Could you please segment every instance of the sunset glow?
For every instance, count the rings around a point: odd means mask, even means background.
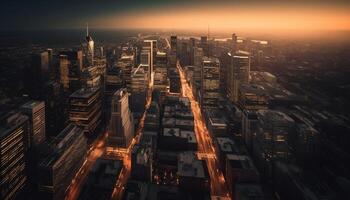
[[[199,6],[195,7],[188,7],[184,8],[172,7],[163,8],[158,10],[153,9],[142,11],[137,11],[113,15],[101,18],[95,21],[96,25],[104,27],[112,28],[116,27],[121,28],[147,28],[201,30],[206,29],[208,25],[217,31],[224,31],[237,29],[244,30],[258,30],[262,31],[271,30],[298,30],[302,31],[325,30],[346,30],[350,29],[350,14],[347,7],[318,7],[314,8],[308,7],[297,7],[293,6],[289,7],[251,6]]]

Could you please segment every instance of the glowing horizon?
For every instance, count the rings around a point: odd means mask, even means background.
[[[320,6],[316,7],[276,6],[243,6],[223,5],[221,6],[203,6],[179,8],[180,7],[172,7],[144,10],[138,10],[131,12],[100,17],[94,20],[94,24],[98,24],[99,28],[139,28],[162,29],[171,29],[204,30],[209,26],[217,31],[239,30],[262,31],[269,31],[294,30],[298,31],[337,30],[350,30],[350,10],[348,6],[338,7]]]

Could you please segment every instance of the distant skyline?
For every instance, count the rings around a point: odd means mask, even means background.
[[[293,31],[300,32],[327,31],[350,30],[350,2],[340,0],[336,1],[314,0],[286,2],[276,1],[236,1],[220,0],[216,1],[182,0],[168,0],[164,1],[156,0],[137,0],[132,2],[123,0],[77,0],[73,1],[63,0],[44,1],[44,0],[31,1],[17,0],[6,0],[2,3],[0,17],[3,20],[1,30],[33,29],[38,30],[44,29],[81,28],[88,22],[92,28],[132,29],[143,28],[156,29],[201,31],[206,30],[209,24],[211,30],[218,32],[240,30],[240,31],[263,32]]]

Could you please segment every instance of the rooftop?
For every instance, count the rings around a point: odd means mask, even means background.
[[[178,175],[181,176],[190,177],[207,178],[205,171],[204,163],[206,163],[204,161],[197,159],[197,158],[194,152],[184,152],[179,154],[178,163]]]
[[[91,88],[82,88],[76,91],[72,94],[71,93],[70,98],[89,98],[95,94],[99,89],[98,87],[95,87]]]

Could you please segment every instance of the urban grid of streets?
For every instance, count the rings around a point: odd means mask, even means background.
[[[228,189],[223,175],[218,164],[215,154],[215,149],[200,111],[200,108],[193,95],[192,90],[186,80],[183,70],[178,61],[177,66],[180,76],[182,91],[182,96],[188,97],[191,103],[191,108],[194,116],[195,130],[198,143],[199,151],[198,155],[206,160],[211,182],[211,196],[229,197]],[[66,200],[74,200],[78,199],[79,194],[87,178],[90,171],[98,158],[104,156],[106,140],[108,134],[107,130],[103,135],[98,138],[91,147],[88,152],[87,158],[73,180],[69,188],[66,196]],[[112,199],[121,199],[124,188],[130,175],[131,167],[131,150],[138,141],[143,129],[147,110],[151,103],[152,95],[153,81],[150,81],[147,94],[146,108],[140,121],[139,126],[135,133],[135,136],[126,152],[121,157],[123,161],[123,167],[119,176],[115,187],[112,194]],[[115,152],[115,157],[120,157],[120,152]],[[166,38],[166,42],[169,43],[169,42]]]

